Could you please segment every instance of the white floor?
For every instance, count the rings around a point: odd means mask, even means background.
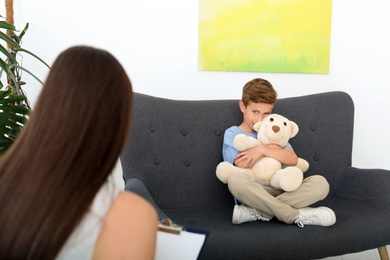
[[[380,260],[380,258],[379,253],[377,249],[371,249],[373,250],[369,250],[358,253],[349,254],[333,257],[324,258],[322,259],[331,260]],[[388,253],[390,253],[390,245],[388,245],[387,248]]]

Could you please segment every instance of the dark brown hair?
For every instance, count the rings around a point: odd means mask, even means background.
[[[54,259],[75,228],[88,210],[95,196],[110,174],[122,149],[129,130],[132,107],[132,90],[131,83],[124,69],[115,57],[107,51],[86,46],[74,46],[62,52],[55,61],[50,71],[33,112],[17,140],[0,161],[0,259]]]
[[[242,92],[242,101],[246,107],[250,102],[257,103],[275,104],[277,96],[277,94],[275,90],[270,82],[264,79],[260,78],[255,78],[244,85]]]

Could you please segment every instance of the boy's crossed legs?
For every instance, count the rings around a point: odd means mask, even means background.
[[[315,225],[330,226],[334,224],[336,220],[334,212],[327,207],[311,208],[306,207],[326,197],[329,191],[329,184],[323,176],[315,175],[304,179],[302,185],[296,190],[292,192],[285,192],[279,191],[271,187],[264,186],[256,182],[252,181],[248,175],[239,173],[235,173],[230,178],[228,184],[229,189],[233,196],[246,205],[235,205],[232,222],[238,224],[245,222],[259,220],[269,220],[275,216],[278,220],[282,221],[288,224],[295,223],[302,227],[305,225]]]

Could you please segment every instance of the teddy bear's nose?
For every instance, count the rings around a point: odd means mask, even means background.
[[[280,127],[278,126],[274,126],[273,125],[272,130],[276,133],[280,131]]]

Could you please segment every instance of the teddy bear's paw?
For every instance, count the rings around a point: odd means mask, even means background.
[[[303,172],[306,172],[307,171],[309,167],[309,163],[304,159],[300,158],[298,158],[298,162],[296,166],[297,167]]]
[[[248,149],[248,136],[247,136],[243,134],[239,134],[235,136],[233,140],[233,144],[234,148],[238,150],[239,151],[243,151],[247,149]]]
[[[287,168],[280,170],[278,170],[272,178],[270,183],[274,188],[286,191],[287,192],[295,191],[298,187],[299,188],[302,183],[303,179],[303,174],[301,170],[296,167],[287,167]]]
[[[220,162],[216,168],[216,175],[219,180],[224,183],[227,184],[230,177],[234,172],[235,166],[227,162]]]
[[[270,185],[270,181],[275,172],[281,169],[281,163],[274,159],[275,158],[268,157],[264,157],[266,158],[263,158],[255,164],[252,168],[256,176],[256,181],[264,185]]]

